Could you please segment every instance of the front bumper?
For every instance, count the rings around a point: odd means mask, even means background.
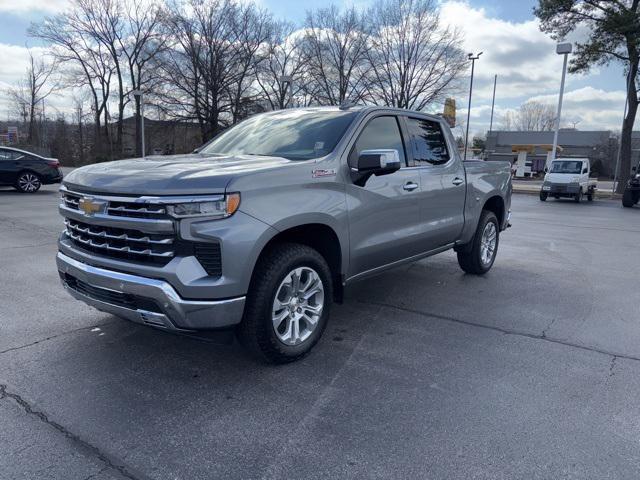
[[[128,274],[89,265],[76,260],[58,251],[56,262],[64,288],[74,297],[98,309],[138,323],[173,331],[191,331],[223,328],[235,325],[241,321],[244,309],[245,296],[221,300],[196,301],[183,299],[170,284],[165,281]]]
[[[573,196],[579,193],[580,188],[580,184],[576,183],[565,184],[561,184],[548,182],[544,182],[542,188],[542,192],[550,195],[569,196]]]

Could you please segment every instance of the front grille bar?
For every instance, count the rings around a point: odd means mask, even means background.
[[[173,244],[173,238],[152,239],[147,236],[141,237],[136,237],[125,233],[118,235],[110,234],[103,230],[98,232],[92,231],[90,227],[82,227],[78,224],[75,224],[65,218],[65,224],[67,228],[76,232],[83,233],[95,237],[116,240],[136,242],[163,245]]]
[[[128,246],[118,247],[111,246],[106,243],[97,243],[90,239],[85,239],[80,236],[69,231],[67,231],[67,235],[76,242],[90,246],[94,248],[103,249],[106,251],[110,251],[124,253],[128,253],[163,258],[170,258],[174,256],[174,251],[169,251],[160,253],[151,251],[151,249],[139,250],[134,249]]]

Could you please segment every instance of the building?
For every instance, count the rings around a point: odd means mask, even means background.
[[[493,131],[487,137],[485,155],[488,160],[508,160],[517,164],[516,176],[520,177],[537,175],[543,172],[546,163],[551,154],[553,143],[554,132],[526,131]],[[558,138],[558,149],[556,156],[579,158],[590,158],[594,170],[602,177],[613,177],[614,173],[618,150],[618,139],[609,131],[582,131],[571,129],[561,129]],[[633,132],[637,137],[640,143],[640,132]]]

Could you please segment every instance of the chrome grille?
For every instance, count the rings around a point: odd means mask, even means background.
[[[153,261],[165,263],[175,256],[173,235],[155,234],[149,234],[134,230],[89,224],[68,218],[65,221],[67,236],[79,247],[109,256],[141,261]]]
[[[80,209],[78,206],[81,195],[70,192],[62,192],[61,196],[64,205],[69,208],[76,210]]]
[[[107,210],[107,214],[115,216],[122,216],[138,218],[164,218],[167,214],[166,209],[163,205],[144,204],[116,201],[110,201]]]
[[[129,201],[122,197],[116,199],[112,199],[107,197],[97,196],[99,198],[108,200],[108,205],[105,213],[112,216],[136,218],[159,219],[169,218],[167,214],[166,207],[163,205],[137,201],[133,199]],[[84,195],[66,190],[62,190],[61,195],[63,205],[74,210],[79,210],[79,201]],[[90,197],[93,195],[86,195]]]

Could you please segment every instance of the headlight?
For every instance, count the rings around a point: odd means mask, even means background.
[[[231,216],[238,210],[240,203],[240,193],[232,193],[225,196],[219,200],[197,201],[184,202],[171,205],[167,205],[167,210],[170,215],[176,218],[207,217],[218,218],[225,218]]]
[[[580,179],[580,177],[575,177],[572,179],[572,183],[579,183]]]

